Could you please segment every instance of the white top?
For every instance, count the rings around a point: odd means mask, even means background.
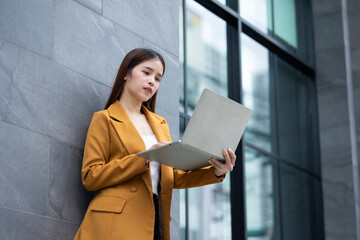
[[[150,161],[150,165],[152,182],[152,187],[153,193],[158,194],[158,188],[160,173],[160,163],[152,161]],[[142,138],[145,144],[147,150],[153,145],[159,142],[154,134],[151,135],[141,135]]]

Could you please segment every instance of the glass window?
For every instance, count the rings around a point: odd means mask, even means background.
[[[186,78],[187,82],[186,96],[188,105],[188,109],[186,109],[186,114],[191,116],[194,109],[204,88],[208,88],[224,96],[228,97],[227,84],[228,77],[227,70],[226,22],[222,20],[196,2],[191,0],[186,0],[187,9],[186,20],[186,44],[187,74]],[[189,234],[190,239],[199,240],[231,239],[231,222],[230,187],[230,175],[229,173],[224,182],[188,190]]]
[[[283,233],[283,239],[286,240],[322,239],[321,210],[320,199],[321,189],[319,180],[315,179],[312,177],[291,167],[281,165],[281,188]]]
[[[273,27],[272,26],[272,4],[271,0],[240,0],[240,14],[242,18],[249,22],[256,27],[261,31],[265,33],[269,33],[272,32]]]
[[[231,240],[231,215],[230,192],[230,176],[229,174],[222,183],[208,185],[203,187],[192,189],[188,189],[189,199],[189,234],[191,240],[219,240],[217,239]]]
[[[279,144],[280,156],[297,165],[310,170],[314,170],[312,156],[309,144],[312,144],[309,140],[311,131],[309,124],[310,117],[309,113],[310,107],[308,97],[308,92],[307,83],[310,79],[279,58],[276,58],[277,62],[277,69],[278,83],[277,92],[278,112]]]
[[[274,26],[273,30],[276,36],[292,47],[296,49],[298,45],[297,42],[297,30],[296,17],[295,0],[273,0],[273,10]]]
[[[244,147],[246,214],[247,235],[249,240],[281,240],[324,239],[323,232],[321,188],[320,180],[315,177],[320,174],[319,155],[317,143],[315,84],[310,78],[244,33],[241,33],[241,88],[242,104],[252,109],[253,113],[244,133]],[[180,50],[179,54],[180,70],[180,139],[204,88],[208,88],[228,98],[228,67],[227,44],[227,23],[194,0],[183,0],[186,4],[186,18],[183,20],[183,9],[180,5]],[[309,64],[313,64],[312,35],[312,25],[310,1],[280,0],[239,0],[240,17],[255,30],[268,35],[288,52],[292,53]],[[243,221],[231,217],[231,204],[230,195],[230,173],[224,182],[180,191],[180,229],[181,239],[198,240],[232,239],[232,220],[235,226]],[[211,0],[225,5],[227,0]],[[185,22],[185,32],[182,31]]]
[[[269,56],[269,51],[265,48],[244,34],[243,33],[241,38],[242,46],[241,50],[242,76],[242,100],[243,104],[253,110],[253,113],[246,128],[244,135],[245,141],[253,144],[258,147],[270,152],[275,152],[276,150],[275,111],[274,109],[273,84],[270,77]]]
[[[180,236],[182,240],[185,240],[186,238],[186,189],[180,189]]]
[[[246,187],[246,212],[247,222],[248,240],[271,240],[280,239],[278,220],[279,208],[274,204],[278,204],[277,183],[275,162],[263,155],[249,148],[245,148],[245,165]]]
[[[220,3],[224,4],[225,5],[226,4],[226,0],[215,0],[218,1]]]
[[[311,7],[309,0],[300,1],[290,0],[240,0],[240,13],[241,17],[263,33],[268,34],[275,39],[286,48],[290,52],[295,54],[305,61],[312,65],[314,64],[313,54],[312,33]]]
[[[191,0],[186,1],[187,7],[186,31],[187,35],[186,43],[187,45],[186,53],[187,57],[187,92],[188,106],[187,113],[191,115],[199,99],[203,89],[206,87],[224,96],[227,96],[227,62],[226,27],[226,22],[219,18],[196,2]]]

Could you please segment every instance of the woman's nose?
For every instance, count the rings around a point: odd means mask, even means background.
[[[152,85],[154,85],[155,81],[156,80],[152,77],[149,77],[148,83]]]

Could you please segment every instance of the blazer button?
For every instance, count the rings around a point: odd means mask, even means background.
[[[132,192],[136,192],[137,190],[137,188],[135,186],[131,188],[131,190]]]

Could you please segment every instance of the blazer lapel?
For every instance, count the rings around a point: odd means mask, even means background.
[[[146,116],[153,131],[158,141],[171,142],[172,142],[166,121],[165,119],[161,118],[161,119],[148,110],[147,108],[143,106],[143,111]],[[173,184],[173,172],[172,168],[161,164],[161,169],[160,173],[161,175],[160,179],[161,189],[161,194],[164,198],[164,195],[171,195],[172,188]]]
[[[162,118],[161,118],[148,110],[146,107],[142,105],[142,109],[154,133],[156,137],[159,142],[162,141],[171,142],[171,137],[170,137],[166,122],[166,120]]]
[[[113,124],[114,128],[129,154],[135,154],[146,150],[146,148],[142,138],[140,134],[131,120],[123,107],[117,99],[114,103],[109,106],[108,111],[110,115],[111,119],[111,123]],[[151,112],[144,106],[142,104],[142,110],[146,117],[158,141],[172,142],[166,121],[166,120]],[[152,191],[151,176],[150,171],[147,171],[142,177],[148,189],[150,194],[152,195]],[[172,182],[172,176],[173,175],[169,176],[169,169],[162,166],[161,169],[161,184],[165,183],[167,178],[171,178]],[[164,190],[169,188],[166,186],[162,185],[162,189],[165,188]]]
[[[108,110],[111,118],[111,122],[113,125],[117,133],[128,153],[129,154],[135,154],[139,152],[145,151],[146,149],[145,145],[138,131],[119,101],[117,99],[114,103],[109,106]]]

